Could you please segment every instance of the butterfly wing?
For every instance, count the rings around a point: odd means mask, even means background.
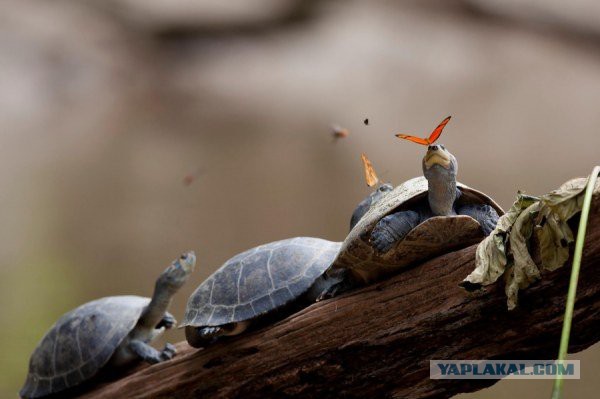
[[[408,140],[418,144],[424,145],[428,145],[429,144],[429,140],[414,136],[401,134],[396,134],[396,137]]]
[[[371,163],[364,153],[360,155],[362,161],[365,174],[365,179],[368,186],[371,187],[375,185],[379,182],[379,178],[377,176]]]
[[[440,136],[445,126],[447,125],[451,118],[451,116],[449,116],[443,120],[432,132],[427,140],[429,142],[426,144],[433,144]]]
[[[426,146],[434,143],[440,136],[444,128],[450,120],[452,118],[449,116],[443,120],[433,131],[428,138],[422,138],[414,136],[401,134],[396,134],[396,137],[408,140],[412,142]]]

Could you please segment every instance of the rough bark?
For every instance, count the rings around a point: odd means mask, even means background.
[[[93,387],[83,396],[87,398],[239,397],[248,398],[283,397],[356,397],[443,398],[459,393],[480,390],[496,381],[429,380],[429,359],[550,359],[556,357],[570,269],[568,266],[544,275],[541,281],[520,293],[519,308],[508,312],[502,285],[496,284],[477,294],[468,294],[457,285],[474,267],[475,245],[465,249],[436,258],[387,280],[340,297],[313,305],[276,324],[227,341],[220,342],[204,350],[196,350],[183,343],[177,344],[181,354],[171,361],[140,369],[118,381]],[[576,305],[570,352],[582,350],[600,340],[600,274],[596,266],[600,260],[600,201],[595,200],[590,220]]]

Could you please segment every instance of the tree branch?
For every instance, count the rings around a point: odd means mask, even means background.
[[[240,397],[246,398],[285,397],[358,397],[445,398],[458,393],[476,391],[497,382],[492,380],[429,380],[429,359],[551,359],[556,357],[570,270],[570,262],[561,269],[544,275],[541,281],[520,293],[519,308],[508,312],[502,284],[494,285],[477,294],[468,294],[457,285],[474,269],[475,245],[426,262],[388,280],[331,300],[315,304],[274,325],[214,345],[204,350],[196,350],[183,343],[178,344],[180,353],[174,360],[141,369],[115,382],[94,387],[83,396],[87,398]],[[582,350],[600,340],[600,274],[595,266],[600,260],[600,200],[595,198],[590,219],[575,312],[570,352]]]

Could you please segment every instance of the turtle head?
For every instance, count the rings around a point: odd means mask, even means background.
[[[457,195],[456,178],[458,168],[458,164],[456,159],[442,144],[429,145],[427,152],[422,161],[423,174],[428,181],[428,198],[430,207],[434,214],[440,216],[447,216],[453,214],[453,205]]]
[[[425,177],[430,181],[430,177],[435,178],[439,175],[454,177],[456,177],[458,166],[456,158],[442,145],[438,145],[434,144],[429,146],[426,155],[424,156],[422,164]]]
[[[194,269],[196,260],[195,252],[190,251],[182,254],[167,267],[160,276],[157,282],[157,288],[159,286],[172,292],[177,291],[187,280]]]
[[[371,205],[373,205],[381,200],[385,194],[393,190],[393,186],[389,183],[385,183],[381,185],[369,195],[369,197],[371,201]]]

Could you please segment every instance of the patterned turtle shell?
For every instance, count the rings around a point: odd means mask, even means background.
[[[324,273],[338,253],[341,243],[311,237],[296,237],[259,246],[234,256],[202,283],[189,298],[184,320],[180,327],[189,326],[220,326],[252,319],[281,307],[299,298],[308,291],[318,278]]]
[[[29,372],[25,383],[20,392],[21,397],[35,398],[59,392],[79,384],[95,375],[110,359],[117,348],[135,326],[144,309],[150,303],[150,298],[135,296],[115,296],[103,298],[84,304],[62,316],[45,335],[39,343],[30,359]]]
[[[464,215],[431,217],[414,228],[394,247],[384,254],[376,253],[369,241],[372,230],[381,219],[388,215],[398,211],[410,209],[412,205],[426,197],[428,189],[428,181],[422,176],[408,180],[389,192],[371,208],[364,215],[353,228],[343,243],[339,253],[327,274],[335,275],[337,269],[349,269],[356,278],[365,282],[397,272],[399,268],[454,250],[479,242],[483,237],[483,232],[478,222],[469,216]],[[485,194],[460,183],[456,183],[462,194],[459,200],[462,204],[489,204],[501,215],[505,213],[502,208],[492,199]]]

